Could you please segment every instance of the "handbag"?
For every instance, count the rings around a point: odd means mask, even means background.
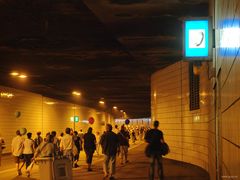
[[[165,155],[164,156],[168,154],[170,151],[168,144],[165,142],[163,143],[161,143],[161,155]]]
[[[145,149],[145,153],[146,157],[151,157],[151,151],[150,144],[148,144]]]

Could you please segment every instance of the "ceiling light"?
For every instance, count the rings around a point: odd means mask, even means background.
[[[112,107],[114,108],[112,109],[117,110],[117,107],[115,106]]]
[[[14,72],[14,71],[9,74],[12,76],[18,76],[20,74],[18,72]]]
[[[77,96],[81,96],[81,93],[77,91],[73,91],[72,94]]]
[[[99,103],[100,104],[104,105],[106,103],[102,100],[100,100]]]
[[[19,78],[24,79],[28,77],[24,74],[22,74],[18,76]]]
[[[56,102],[46,101],[45,104],[50,105],[54,105],[55,103]]]

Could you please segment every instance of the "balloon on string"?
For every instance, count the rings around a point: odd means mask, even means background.
[[[125,123],[127,126],[130,122],[130,120],[128,119],[127,120],[126,118]]]
[[[15,117],[18,118],[21,116],[21,112],[20,111],[16,111],[15,113]]]
[[[21,135],[25,135],[27,131],[27,129],[26,128],[22,128],[19,130]]]

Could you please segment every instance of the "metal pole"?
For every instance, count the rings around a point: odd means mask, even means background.
[[[221,86],[219,77],[221,76],[221,73],[220,70],[218,74],[218,70],[217,69],[215,73],[216,80],[216,84],[214,92],[215,94],[215,100],[214,104],[215,112],[215,144],[216,162],[216,180],[220,180],[220,168],[219,149],[219,136],[220,134],[219,129],[221,114],[220,107],[221,109],[221,94],[220,89],[221,91]],[[214,34],[215,42],[214,47],[217,47],[217,31],[218,31],[217,27],[218,11],[217,6],[218,8],[218,0],[213,0],[213,29],[215,29]],[[216,51],[217,50],[213,49],[213,61],[215,65],[216,70],[217,68],[217,56]]]
[[[73,124],[73,129],[75,132],[75,113],[76,105],[74,103],[74,111]]]

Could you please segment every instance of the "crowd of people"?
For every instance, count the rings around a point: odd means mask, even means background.
[[[121,164],[128,163],[128,156],[129,140],[132,139],[133,144],[137,140],[143,140],[144,134],[146,131],[146,127],[136,128],[128,128],[124,125],[122,125],[119,130],[118,124],[113,127],[109,124],[107,124],[106,129],[103,133],[97,132],[93,135],[93,130],[90,126],[85,134],[80,128],[80,132],[74,131],[70,128],[65,128],[65,133],[60,133],[58,137],[56,131],[48,132],[45,137],[42,137],[41,132],[37,132],[36,138],[32,139],[32,133],[30,132],[26,133],[26,138],[20,130],[16,130],[16,137],[13,138],[12,143],[12,153],[16,166],[17,174],[22,176],[22,168],[26,165],[26,172],[27,176],[30,176],[30,172],[32,165],[37,157],[49,157],[68,158],[71,162],[73,168],[79,167],[79,162],[80,152],[84,151],[86,155],[87,170],[92,172],[92,161],[94,152],[95,153],[100,156],[100,148],[104,156],[104,160],[103,167],[104,177],[109,177],[110,179],[114,177],[115,170],[116,164],[116,158],[118,154],[120,156]]]
[[[151,150],[150,156],[150,168],[149,179],[154,179],[154,174],[155,160],[158,165],[158,172],[160,179],[163,179],[162,155],[160,150],[161,148],[161,143],[164,143],[163,134],[159,129],[158,131],[159,122],[154,120],[154,128],[152,129],[144,127],[135,127],[135,128],[123,125],[120,126],[116,125],[113,128],[111,124],[106,124],[106,129],[101,135],[100,132],[93,133],[93,128],[90,126],[85,134],[80,128],[80,132],[74,131],[70,128],[65,128],[65,133],[60,133],[58,137],[56,131],[48,132],[45,137],[42,137],[41,132],[37,132],[35,137],[33,140],[31,132],[21,132],[21,130],[16,130],[16,135],[12,140],[12,154],[16,165],[17,175],[22,175],[22,168],[26,165],[26,173],[29,178],[31,169],[35,162],[36,158],[41,157],[45,157],[68,158],[71,162],[73,168],[79,167],[79,162],[80,152],[84,151],[86,155],[87,171],[92,171],[92,161],[94,152],[98,155],[102,152],[104,159],[103,166],[104,178],[114,179],[114,177],[116,166],[116,159],[118,154],[120,157],[120,163],[123,164],[128,163],[128,149],[130,145],[129,142],[131,138],[133,144],[138,140],[145,140],[148,144]],[[0,138],[0,145],[5,148],[3,138]]]

